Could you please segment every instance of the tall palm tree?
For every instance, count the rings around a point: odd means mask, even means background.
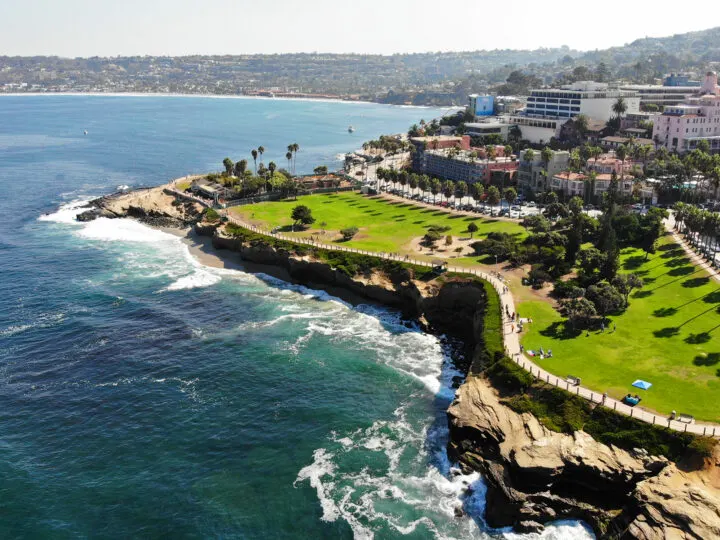
[[[292,152],[288,151],[285,156],[288,162],[288,171],[292,170],[291,169],[292,156]]]
[[[433,178],[430,183],[430,189],[431,193],[433,196],[433,204],[435,204],[437,194],[441,192],[442,186],[441,182],[436,178]]]
[[[262,162],[262,155],[264,154],[265,150],[263,146],[259,146],[257,150],[261,160]]]
[[[288,152],[292,153],[294,157],[293,166],[293,174],[295,174],[296,156],[300,148],[299,144],[295,143],[291,143],[287,148]],[[365,148],[365,144],[364,143],[363,148]]]
[[[622,96],[618,98],[612,106],[612,110],[615,114],[617,119],[617,126],[619,130],[621,126],[621,120],[622,116],[626,113],[627,109],[627,104]]]
[[[415,189],[418,187],[418,182],[419,176],[415,173],[411,173],[409,176],[408,184],[411,189],[411,194],[414,194]]]
[[[620,179],[622,183],[624,176],[624,166],[628,153],[628,148],[624,145],[620,145],[616,150],[616,157],[621,160],[621,177]],[[621,97],[617,99],[622,99]]]
[[[270,173],[270,177],[271,179],[274,175],[275,170],[277,169],[277,164],[276,166],[275,162],[271,161],[268,165],[268,169]]]
[[[546,146],[540,151],[541,160],[543,164],[545,183],[544,189],[548,188],[547,180],[549,176],[549,163],[553,160],[554,152],[550,147]]]
[[[251,150],[251,154],[254,161],[255,175],[257,175],[257,162],[258,152],[256,149],[252,149],[254,150]]]

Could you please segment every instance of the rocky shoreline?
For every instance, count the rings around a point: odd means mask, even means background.
[[[673,463],[639,449],[629,451],[600,443],[580,430],[571,435],[548,430],[530,413],[516,413],[503,403],[499,391],[483,376],[470,374],[460,387],[448,412],[450,431],[449,454],[466,470],[481,471],[487,483],[486,522],[493,527],[513,527],[516,531],[537,532],[547,523],[561,519],[580,519],[590,524],[599,538],[637,538],[645,540],[665,538],[694,539],[720,538],[720,458],[717,454],[701,463]],[[225,234],[221,224],[202,222],[202,205],[176,200],[161,187],[93,200],[91,209],[79,215],[78,219],[132,217],[153,226],[185,228],[192,225],[196,234],[210,238],[214,249],[232,251],[248,263],[281,270],[283,278],[334,293],[349,293],[353,300],[368,300],[398,309],[407,317],[420,321],[428,331],[448,334],[463,340],[468,348],[468,362],[483,362],[483,322],[487,298],[485,288],[470,280],[450,280],[439,286],[430,286],[403,272],[350,276],[306,255],[301,256],[261,241],[247,243]],[[471,373],[482,370],[465,367]]]

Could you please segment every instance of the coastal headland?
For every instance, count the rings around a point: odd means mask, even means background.
[[[600,538],[720,538],[720,456],[716,447],[705,453],[699,450],[705,440],[621,417],[600,406],[579,405],[577,399],[562,390],[542,388],[504,356],[501,308],[495,288],[487,281],[469,274],[436,273],[430,268],[366,255],[353,257],[342,252],[317,249],[267,236],[213,216],[210,220],[204,204],[191,198],[177,198],[164,186],[96,199],[77,219],[133,218],[156,227],[171,227],[186,237],[193,253],[205,264],[242,267],[246,271],[260,271],[330,292],[355,303],[371,301],[391,307],[420,322],[426,331],[448,334],[462,340],[467,350],[465,365],[458,366],[468,373],[448,411],[450,434],[449,453],[464,469],[481,471],[488,485],[485,521],[492,527],[512,526],[517,531],[538,531],[547,523],[562,519],[584,519]],[[569,429],[551,430],[538,419],[528,400],[561,410]],[[599,440],[609,431],[629,433],[608,443]],[[580,429],[573,429],[575,417],[589,418]]]

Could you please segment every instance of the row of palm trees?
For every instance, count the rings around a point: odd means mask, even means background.
[[[287,146],[287,152],[285,156],[288,162],[288,171],[292,170],[292,174],[295,174],[296,155],[300,148],[299,144],[293,143]],[[263,167],[262,160],[262,156],[265,152],[264,146],[260,146],[256,149],[252,149],[251,152],[255,167],[255,173],[257,176],[258,171],[258,167],[257,163],[259,157],[261,161],[260,166]],[[273,161],[268,164],[267,170],[276,170],[276,165]],[[223,162],[227,168],[225,161],[230,161],[228,157]]]
[[[718,265],[716,258],[720,249],[720,214],[706,210],[701,209],[693,205],[679,202],[674,205],[676,228],[686,236],[692,245],[698,249],[708,257],[713,265]]]
[[[403,196],[407,195],[406,187],[410,188],[410,195],[429,192],[433,195],[433,204],[437,203],[437,196],[444,197],[446,203],[452,199],[461,199],[469,195],[477,202],[484,201],[492,207],[498,205],[503,198],[511,205],[517,197],[517,191],[513,188],[506,188],[502,194],[496,186],[486,186],[481,183],[473,183],[469,185],[463,181],[456,182],[448,180],[442,181],[438,179],[404,170],[387,169],[379,167],[376,173],[378,180],[382,181],[385,185],[390,184],[393,188],[402,187]]]

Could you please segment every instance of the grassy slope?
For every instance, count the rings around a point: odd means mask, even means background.
[[[526,349],[552,348],[554,358],[536,361],[547,370],[560,376],[571,374],[582,378],[583,385],[618,398],[629,392],[640,394],[643,398],[641,405],[665,413],[675,410],[695,415],[699,419],[720,421],[720,409],[717,405],[720,391],[720,285],[708,278],[706,273],[692,266],[682,250],[667,236],[655,255],[644,261],[644,253],[633,249],[623,250],[621,271],[639,273],[646,283],[642,290],[632,294],[630,306],[625,313],[610,318],[617,324],[617,332],[612,332],[612,323],[604,333],[592,332],[574,337],[564,334],[565,328],[562,319],[550,305],[538,300],[520,302],[518,310],[522,317],[531,317],[534,322],[527,326],[522,341]],[[654,385],[648,392],[631,387],[631,383],[638,378],[650,381]],[[707,360],[698,355],[708,354]]]
[[[292,222],[290,215],[292,208],[299,203],[311,208],[316,221],[312,229],[299,233],[285,233],[297,236],[307,236],[320,230],[320,224],[324,222],[327,233],[319,238],[327,243],[337,239],[339,229],[357,225],[360,231],[353,240],[341,244],[351,247],[376,251],[408,253],[410,240],[425,235],[427,225],[436,225],[453,227],[447,234],[455,236],[468,237],[467,226],[471,221],[475,221],[479,229],[475,237],[481,237],[493,231],[513,233],[525,236],[525,231],[521,226],[513,222],[456,215],[430,208],[426,208],[407,203],[392,203],[379,197],[369,197],[353,192],[304,196],[295,201],[268,202],[233,208],[232,212],[248,222],[264,227],[289,226]],[[451,259],[451,264],[468,262],[469,258]]]

